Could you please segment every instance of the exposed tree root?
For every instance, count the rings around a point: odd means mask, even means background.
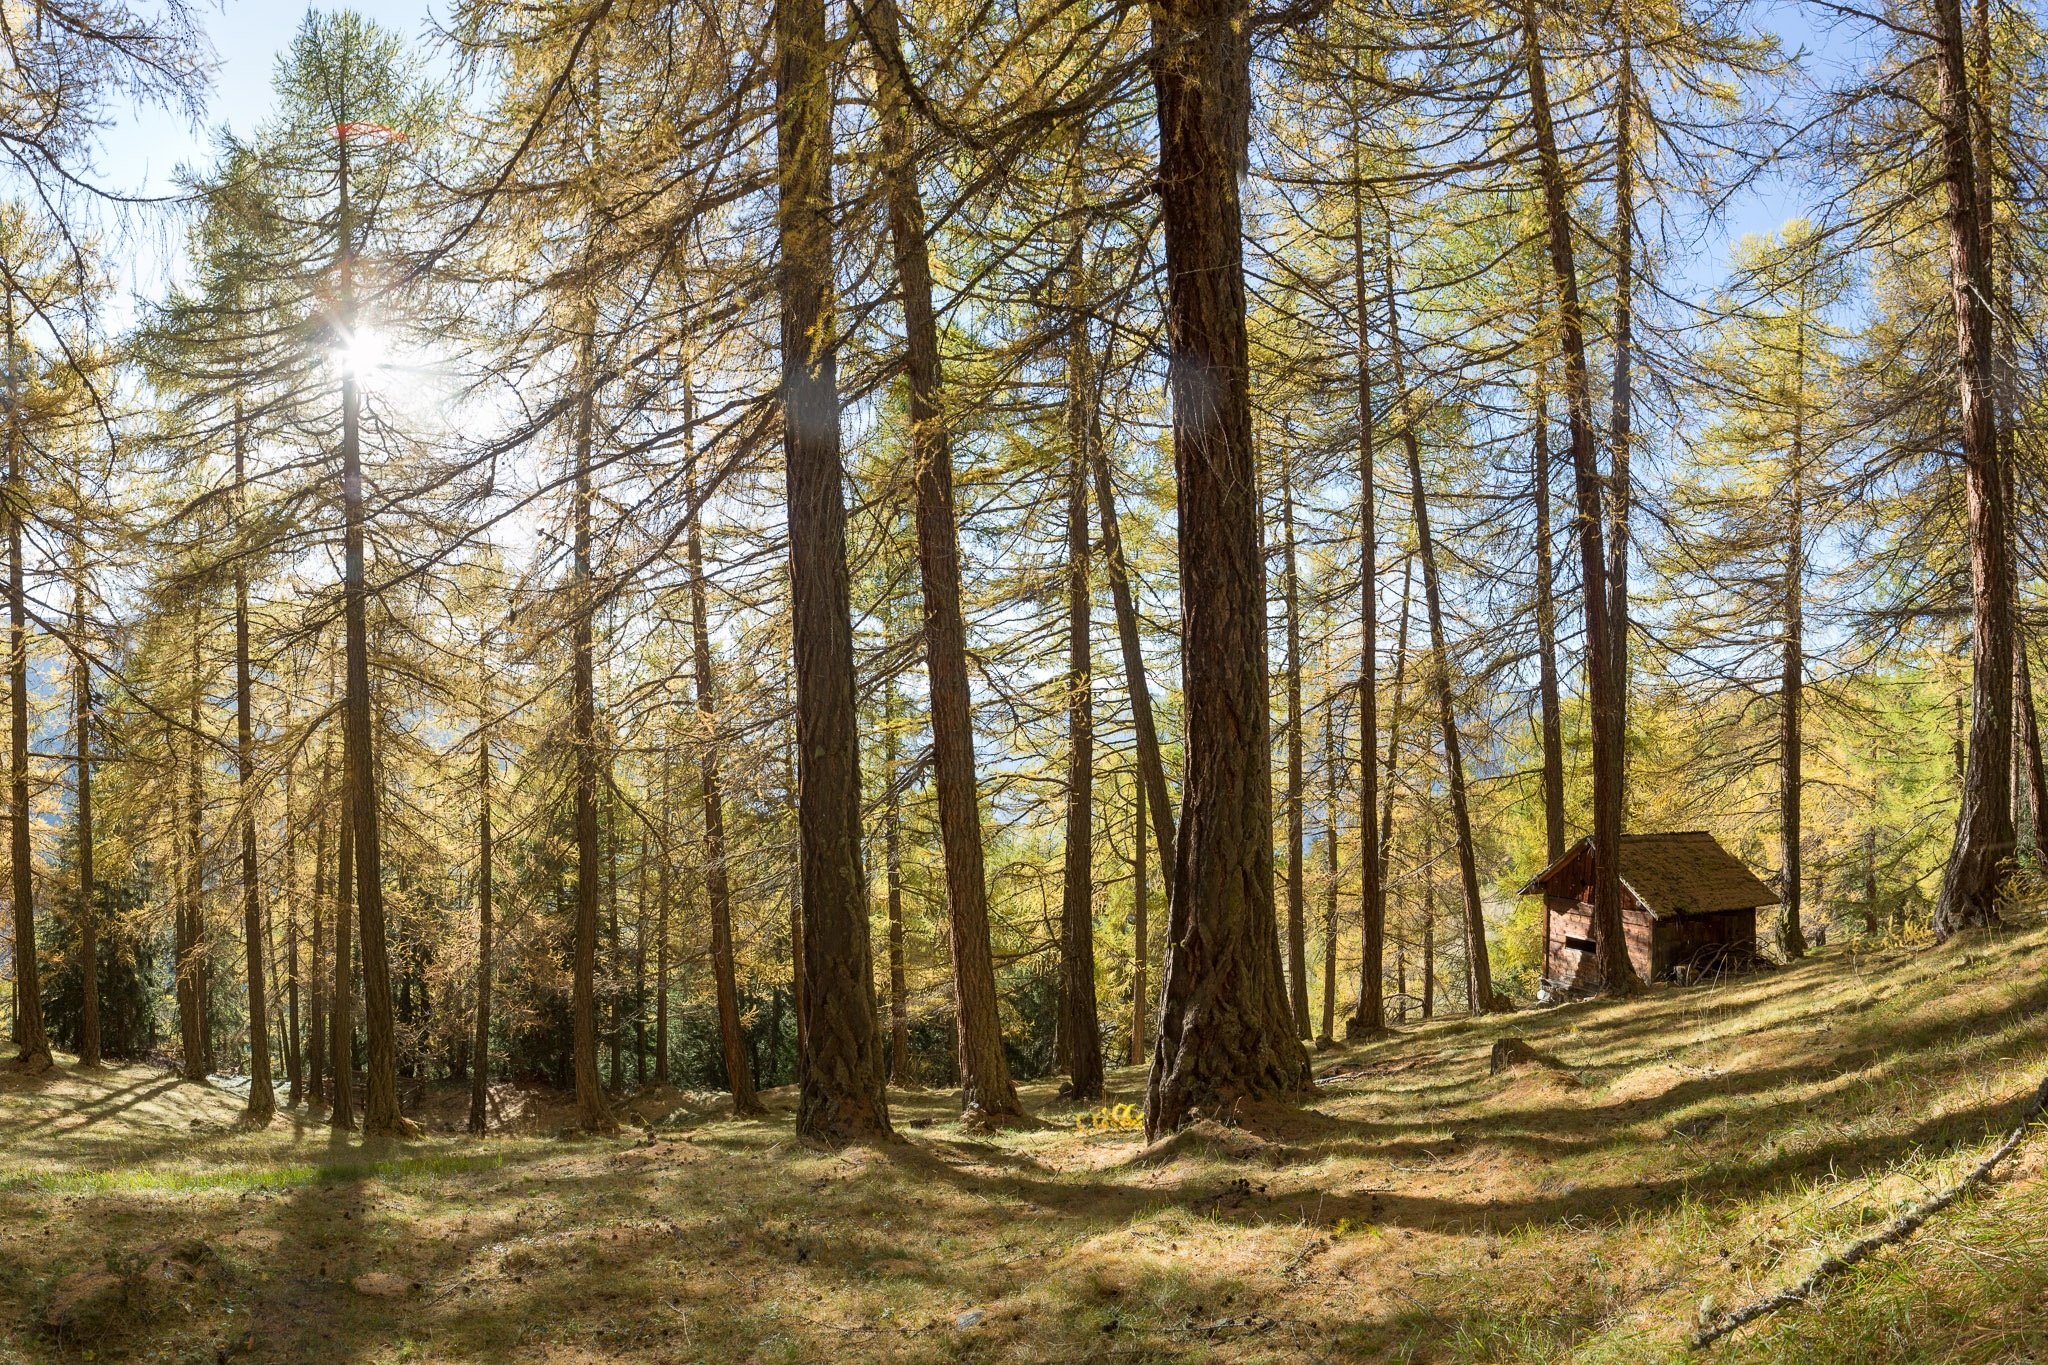
[[[2048,1112],[2048,1078],[2044,1078],[2021,1118],[2002,1143],[1958,1182],[1904,1212],[1881,1230],[1822,1260],[1806,1277],[1784,1290],[1760,1299],[1732,1313],[1723,1315],[1694,1335],[1691,1343],[1695,1348],[1707,1346],[1758,1319],[1809,1298],[1820,1286],[1879,1250],[1905,1241],[1933,1216],[1988,1179],[1997,1166],[2018,1148],[2033,1123]]]

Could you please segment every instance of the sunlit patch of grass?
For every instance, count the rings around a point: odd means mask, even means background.
[[[377,1180],[391,1185],[501,1168],[507,1159],[500,1153],[438,1153],[378,1160],[272,1165],[250,1164],[197,1169],[120,1169],[59,1172],[0,1172],[0,1190],[57,1195],[94,1194],[148,1194],[277,1189],[320,1184]]]

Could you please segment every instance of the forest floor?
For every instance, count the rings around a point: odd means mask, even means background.
[[[1208,1360],[1973,1362],[2048,1360],[2048,1130],[2037,1129],[1994,1182],[1824,1293],[1693,1356],[1684,1343],[1702,1316],[1774,1290],[1970,1166],[2013,1122],[2048,1064],[2048,925],[1923,951],[1829,948],[1797,966],[1712,987],[1658,990],[1644,999],[1409,1026],[1375,1043],[1320,1052],[1312,1107],[1149,1154],[1116,1105],[1141,1101],[1142,1070],[1112,1072],[1110,1106],[1083,1114],[1041,1083],[1023,1089],[1042,1126],[988,1136],[962,1130],[947,1093],[892,1093],[901,1142],[832,1153],[795,1140],[786,1090],[758,1122],[722,1118],[705,1097],[624,1099],[621,1112],[653,1123],[611,1139],[441,1136],[373,1151],[293,1114],[260,1133],[236,1130],[237,1099],[142,1067],[0,1079],[0,1358],[202,1360]],[[1557,1061],[1488,1075],[1491,1043],[1517,1036]]]

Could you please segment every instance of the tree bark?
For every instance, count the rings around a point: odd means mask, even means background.
[[[1781,848],[1781,877],[1778,935],[1780,950],[1789,961],[1804,956],[1806,944],[1801,921],[1803,752],[1802,730],[1804,665],[1803,598],[1805,562],[1803,413],[1796,411],[1786,474],[1787,520],[1782,598],[1780,754]],[[1804,382],[1804,310],[1795,359],[1800,385]]]
[[[8,380],[7,475],[8,592],[10,620],[9,660],[11,724],[10,767],[10,813],[11,886],[14,915],[13,955],[16,999],[15,1026],[19,1067],[32,1073],[49,1069],[53,1063],[43,1010],[35,932],[29,765],[27,604],[23,539],[26,498],[18,377],[19,370],[13,299],[11,293],[5,309]]]
[[[1468,1006],[1475,1014],[1499,1008],[1493,990],[1470,818],[1451,674],[1451,661],[1443,620],[1440,583],[1419,456],[1419,443],[1411,422],[1403,422],[1403,441],[1407,458],[1432,649],[1432,679],[1436,696],[1463,901],[1468,967]],[[1403,391],[1398,326],[1393,317],[1393,292],[1389,288],[1390,334],[1396,392]]]
[[[1299,588],[1290,456],[1284,451],[1279,462],[1282,528],[1282,586],[1286,721],[1287,806],[1286,937],[1289,994],[1297,1037],[1309,1037],[1311,1031],[1306,973],[1305,886],[1302,863],[1305,836],[1303,802],[1303,750],[1300,663]]]
[[[899,738],[896,728],[896,695],[893,678],[885,690],[885,711],[883,724],[884,768],[884,797],[883,828],[889,979],[888,996],[891,1030],[889,1083],[900,1088],[913,1084],[909,1054],[901,869]]]
[[[235,650],[237,794],[242,905],[247,979],[247,1022],[250,1052],[249,1089],[242,1115],[244,1123],[266,1126],[275,1115],[275,1099],[272,1080],[263,940],[263,914],[256,842],[254,729],[247,571],[242,557],[237,555],[233,578]],[[238,401],[232,433],[237,530],[246,518],[246,459],[242,411]]]
[[[1239,1102],[1301,1095],[1311,1083],[1308,1055],[1294,1032],[1283,983],[1274,915],[1264,568],[1250,412],[1239,177],[1248,153],[1250,15],[1243,0],[1163,0],[1152,9],[1152,61],[1159,132],[1159,187],[1167,264],[1169,381],[1177,481],[1186,723],[1186,764],[1159,1025],[1147,1095],[1146,1132],[1153,1137],[1180,1127],[1195,1111],[1228,1116]]]
[[[98,944],[94,855],[92,745],[93,696],[89,663],[83,653],[88,612],[82,547],[74,596],[73,627],[78,640],[73,665],[75,752],[75,828],[78,874],[78,934],[81,977],[81,1017],[78,1056],[80,1067],[98,1067],[103,1060],[98,979]]]
[[[823,0],[775,0],[781,389],[800,762],[801,924],[805,1028],[797,1132],[830,1143],[889,1137],[883,1057],[871,997],[873,980],[865,877],[861,855],[861,793],[841,456],[832,231],[832,55]]]
[[[577,858],[572,985],[572,1062],[578,1122],[588,1132],[603,1132],[613,1126],[599,1071],[595,974],[603,868],[598,813],[599,762],[595,694],[594,593],[591,553],[592,454],[595,408],[592,320],[586,318],[578,347],[573,445],[571,632],[571,716],[573,760],[573,818]]]
[[[1385,921],[1384,850],[1372,836],[1374,811],[1378,803],[1377,591],[1378,577],[1376,460],[1369,327],[1370,306],[1364,238],[1363,168],[1360,150],[1363,129],[1355,126],[1352,147],[1352,256],[1357,394],[1360,567],[1360,656],[1358,694],[1360,712],[1361,908],[1362,942],[1359,998],[1344,1027],[1347,1042],[1369,1037],[1385,1029],[1383,987]]]
[[[1629,567],[1631,543],[1633,371],[1633,301],[1635,274],[1635,180],[1633,122],[1635,91],[1633,47],[1626,4],[1615,9],[1621,31],[1615,116],[1615,276],[1613,310],[1613,368],[1610,414],[1611,467],[1608,494],[1610,526],[1607,542],[1608,638],[1614,683],[1617,785],[1625,787],[1630,631]]]
[[[351,809],[354,800],[345,774],[341,793],[334,914],[334,981],[329,1026],[332,1055],[330,1086],[332,1093],[329,1115],[330,1126],[341,1131],[355,1128],[354,1107],[354,1026],[353,1019],[354,971],[352,929],[354,914],[356,822]]]
[[[1060,1034],[1069,1080],[1063,1090],[1078,1102],[1100,1099],[1103,1089],[1102,1050],[1096,992],[1093,940],[1094,888],[1093,863],[1093,749],[1090,542],[1088,523],[1089,448],[1096,397],[1092,349],[1085,321],[1077,311],[1069,340],[1067,394],[1070,453],[1066,472],[1068,553],[1066,580],[1068,621],[1066,690],[1068,740],[1062,918],[1062,972]]]
[[[1593,408],[1569,207],[1570,197],[1555,139],[1535,4],[1524,2],[1522,20],[1533,133],[1545,211],[1547,244],[1557,296],[1577,505],[1576,516],[1582,574],[1592,737],[1594,828],[1593,922],[1605,994],[1628,995],[1642,988],[1627,954],[1622,924],[1618,862],[1622,821],[1623,707],[1610,628],[1603,527],[1602,483],[1595,446]]]
[[[1132,710],[1140,782],[1146,788],[1146,805],[1157,851],[1162,889],[1170,902],[1175,852],[1175,827],[1144,658],[1130,572],[1121,536],[1109,461],[1108,444],[1097,436],[1090,442],[1093,458],[1095,495],[1102,539],[1101,553],[1116,622],[1127,690]]]
[[[711,953],[721,1048],[736,1116],[751,1117],[766,1112],[757,1095],[741,1023],[736,984],[719,737],[719,691],[710,646],[707,581],[701,539],[701,510],[696,476],[695,403],[689,364],[685,363],[684,388],[687,472],[685,495],[689,505],[686,533],[686,559],[690,582],[692,665],[698,735],[698,771],[705,839],[704,877],[711,923]],[[658,1027],[665,1059],[665,1014]]]
[[[1551,512],[1549,414],[1544,365],[1538,365],[1535,385],[1532,494],[1535,522],[1535,611],[1537,640],[1542,799],[1546,844],[1546,867],[1565,857],[1564,781],[1561,702],[1558,657]]]
[[[467,1132],[480,1137],[487,1131],[494,916],[494,856],[492,814],[492,787],[493,765],[489,719],[492,706],[489,682],[489,637],[486,633],[479,703],[479,722],[476,736],[478,749],[476,778],[478,805],[478,954]]]
[[[327,936],[323,914],[327,899],[327,811],[331,782],[331,741],[323,750],[314,806],[314,878],[311,907],[307,1093],[309,1105],[325,1102],[329,1052],[327,1037]]]
[[[658,843],[655,1002],[655,1079],[658,1086],[667,1086],[671,1078],[669,1056],[670,915],[672,903],[672,868],[674,837],[672,813],[672,766],[667,737],[665,732],[661,760],[662,797],[660,815],[661,834]],[[741,1063],[744,1068],[748,1062],[742,1039]]]
[[[294,763],[288,759],[283,770],[284,836],[281,854],[286,921],[284,1050],[288,1083],[287,1108],[297,1108],[305,1096],[305,1062],[302,1045],[300,938],[298,884],[298,853],[300,836],[293,778]]]
[[[1133,874],[1133,958],[1132,1013],[1129,1063],[1135,1067],[1145,1061],[1145,1043],[1149,1012],[1149,895],[1146,844],[1147,835],[1146,780],[1143,771],[1135,772],[1133,781],[1134,810],[1132,870]]]
[[[1326,874],[1321,1028],[1317,1036],[1319,1048],[1334,1045],[1337,959],[1339,868],[1337,815],[1339,787],[1340,752],[1338,748],[1335,697],[1325,697],[1325,745],[1324,762],[1326,781],[1324,821],[1325,869]],[[1370,829],[1362,829],[1362,842],[1370,842]]]
[[[373,734],[373,711],[369,665],[366,533],[360,439],[361,386],[352,366],[342,376],[342,476],[345,574],[344,587],[345,670],[344,717],[344,780],[354,832],[354,856],[367,1049],[363,1127],[366,1136],[408,1135],[413,1127],[401,1116],[398,1102],[396,1041],[381,873],[381,833]],[[349,139],[340,136],[339,214],[342,248],[341,320],[344,331],[353,336],[358,324],[353,288],[353,231],[350,202]]]
[[[189,690],[186,723],[184,806],[183,912],[185,917],[184,943],[179,955],[179,969],[184,979],[180,995],[183,1077],[191,1082],[204,1083],[213,1066],[209,1016],[210,978],[203,895],[203,776],[201,766],[200,694],[202,690],[200,656],[200,618],[195,597],[189,644]]]
[[[1997,904],[2014,849],[2010,802],[2014,625],[2010,535],[1997,447],[1988,226],[1980,219],[1975,138],[1966,65],[1965,36],[1959,0],[1936,0],[1935,66],[1939,99],[1938,118],[1947,195],[1946,220],[1957,345],[1962,449],[1971,556],[1973,673],[1970,730],[1955,840],[1933,915],[1935,939],[1943,941],[1964,929],[1998,922]]]
[[[991,1118],[1021,1115],[1001,1038],[991,946],[963,611],[956,508],[926,227],[907,93],[903,90],[899,16],[893,0],[878,0],[869,7],[886,53],[878,64],[888,216],[905,321],[905,366],[908,383],[913,499],[922,587],[924,650],[929,683],[933,768],[950,919],[958,1053],[964,1111]]]

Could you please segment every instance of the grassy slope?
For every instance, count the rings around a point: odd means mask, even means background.
[[[0,1080],[0,1356],[400,1360],[813,1359],[1645,1360],[1676,1359],[1703,1305],[1729,1307],[1797,1278],[1814,1259],[1965,1168],[2048,1066],[2048,927],[1918,954],[1854,955],[1838,947],[1799,967],[1723,988],[1661,991],[1644,1001],[1412,1027],[1376,1044],[1319,1055],[1327,1080],[1311,1112],[1263,1123],[1237,1154],[1199,1149],[1146,1165],[1134,1131],[1080,1131],[1044,1085],[1025,1089],[1048,1126],[986,1139],[958,1130],[944,1095],[893,1096],[905,1143],[833,1155],[794,1141],[785,1093],[763,1122],[681,1117],[653,1140],[435,1139],[378,1154],[288,1119],[257,1135],[232,1131],[235,1100],[143,1069]],[[2048,1359],[2048,1133],[2038,1133],[1991,1191],[1945,1214],[1905,1250],[1881,1254],[1812,1307],[1788,1312],[1706,1353],[1721,1360],[1980,1361]],[[230,1267],[226,1292],[197,1294],[127,1341],[57,1342],[33,1325],[60,1275],[169,1238],[204,1237]],[[1491,1041],[1521,1035],[1566,1066],[1486,1075]],[[386,1299],[350,1287],[365,1271],[395,1272],[411,1290]],[[1142,1072],[1112,1073],[1113,1101],[1139,1098]]]

